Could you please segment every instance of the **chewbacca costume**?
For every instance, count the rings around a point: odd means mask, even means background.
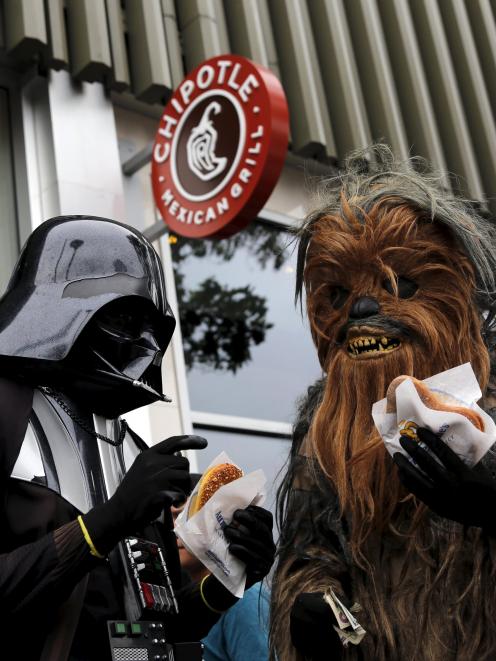
[[[280,661],[297,661],[306,657],[293,646],[289,625],[294,604],[300,593],[321,593],[331,586],[344,603],[361,605],[357,618],[367,632],[360,645],[322,650],[321,659],[363,659],[369,661],[478,661],[496,659],[496,541],[482,529],[438,516],[404,487],[372,421],[372,403],[383,398],[391,380],[402,373],[421,379],[470,361],[483,391],[485,408],[491,413],[490,364],[496,243],[492,227],[469,206],[441,192],[434,177],[420,172],[420,162],[396,163],[387,147],[373,148],[373,167],[364,167],[363,154],[350,157],[341,176],[327,184],[317,210],[308,217],[300,233],[297,282],[297,298],[305,289],[308,318],[325,379],[311,388],[299,411],[288,469],[279,492],[278,503],[281,531],[279,558],[272,591],[271,652]],[[495,477],[493,451],[482,460]]]

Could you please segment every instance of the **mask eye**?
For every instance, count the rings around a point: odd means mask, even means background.
[[[127,341],[132,340],[140,336],[140,332],[143,322],[140,317],[131,313],[123,311],[118,311],[112,312],[110,311],[105,314],[102,314],[96,323],[108,334],[120,339]]]
[[[397,282],[398,294],[399,298],[406,299],[411,297],[415,294],[418,289],[418,285],[411,280],[402,276],[397,276]],[[390,280],[386,279],[383,283],[383,287],[386,291],[392,295],[395,295],[394,289]]]
[[[340,309],[345,303],[349,295],[349,291],[343,287],[339,285],[331,286],[330,300],[331,304],[334,309]]]
[[[104,321],[97,321],[96,325],[105,335],[119,341],[133,341],[135,338],[135,334],[129,332],[123,327],[116,324],[107,323]]]

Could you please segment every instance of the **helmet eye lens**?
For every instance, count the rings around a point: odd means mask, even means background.
[[[153,323],[149,312],[143,309],[129,310],[129,305],[124,309],[115,308],[103,311],[99,316],[95,318],[96,325],[108,336],[110,336],[117,340],[128,341],[139,340],[145,330],[153,329]]]
[[[127,313],[123,313],[121,314],[107,314],[97,321],[96,322],[98,327],[107,334],[112,336],[116,339],[129,340],[133,340],[139,338],[142,325],[142,319],[133,316]]]

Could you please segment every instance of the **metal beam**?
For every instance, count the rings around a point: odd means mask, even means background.
[[[47,33],[43,0],[3,0],[3,15],[5,35],[5,46],[8,54],[13,56],[17,60],[27,60],[37,53],[45,53],[48,47]]]
[[[257,216],[257,220],[276,226],[282,229],[288,229],[296,226],[298,219],[269,210],[262,209]],[[159,239],[168,232],[168,228],[163,220],[159,220],[152,225],[146,228],[142,233],[151,243]]]
[[[152,243],[160,238],[168,232],[168,228],[163,220],[159,220],[152,225],[146,228],[142,233],[148,240]]]
[[[479,173],[478,160],[471,138],[467,119],[463,105],[463,90],[459,87],[447,37],[438,3],[427,0],[416,0],[410,4],[416,9],[412,14],[428,86],[447,165],[449,171],[455,173],[457,178],[453,179],[454,189],[470,199],[484,200],[484,193]],[[466,31],[469,32],[469,25],[467,21]]]
[[[124,31],[123,18],[123,11],[121,5],[120,0],[105,0],[106,11],[113,68],[110,86],[117,91],[121,92],[128,89],[130,85],[130,76]]]
[[[342,0],[313,0],[307,4],[312,25],[316,49],[322,74],[322,78],[337,150],[337,156],[341,159],[352,150],[366,147],[371,144],[372,140],[355,57],[352,46],[351,37]]]
[[[127,160],[122,163],[122,171],[124,175],[131,176],[148,164],[152,159],[154,141],[151,141],[143,148]]]
[[[229,53],[230,48],[222,0],[182,0],[176,3],[177,17],[181,35],[181,40],[184,51],[186,70],[189,71],[205,60],[218,55]]]
[[[298,226],[300,219],[267,209],[262,209],[257,215],[256,220],[283,229],[287,230]],[[159,220],[152,225],[146,228],[142,233],[151,243],[159,239],[168,232],[168,228],[163,220]]]
[[[327,155],[332,157],[336,156],[335,144],[322,82],[307,4],[296,0],[271,0],[269,6],[282,81],[290,109],[291,135],[293,150],[301,156],[323,158]]]
[[[72,75],[77,79],[92,82],[102,82],[112,74],[112,63],[105,5],[102,0],[67,0],[66,6],[69,41],[70,63]]]
[[[349,26],[364,99],[373,140],[380,141],[386,139],[396,156],[406,160],[409,155],[408,143],[386,44],[384,32],[376,2],[369,0],[347,0],[344,4]]]
[[[137,99],[149,103],[163,103],[170,95],[173,85],[167,50],[165,32],[162,14],[162,7],[159,0],[126,0],[125,5],[128,32],[129,58],[133,91]]]

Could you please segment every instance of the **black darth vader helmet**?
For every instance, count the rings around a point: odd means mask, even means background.
[[[159,257],[149,242],[135,229],[108,219],[86,216],[62,216],[46,221],[33,232],[24,246],[4,296],[0,300],[0,369],[37,385],[50,385],[58,388],[98,413],[111,417],[163,398],[162,392],[161,361],[175,328],[175,320],[166,299],[164,278]]]

